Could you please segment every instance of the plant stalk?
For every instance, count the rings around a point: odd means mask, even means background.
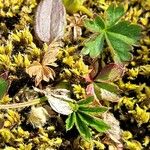
[[[47,98],[45,97],[41,97],[43,98],[38,98],[30,101],[21,103],[7,104],[0,104],[0,109],[8,109],[12,108],[17,109],[18,108],[27,107],[41,103],[47,100]]]

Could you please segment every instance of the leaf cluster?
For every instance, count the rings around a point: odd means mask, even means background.
[[[85,23],[85,27],[95,34],[85,42],[85,46],[82,50],[81,54],[85,55],[89,54],[91,58],[95,58],[97,57],[103,52],[104,48],[104,45],[106,42],[110,50],[110,52],[115,62],[122,62],[131,60],[132,56],[130,52],[130,49],[131,51],[133,45],[135,45],[139,37],[141,29],[141,27],[137,25],[131,24],[130,22],[122,20],[121,19],[125,13],[124,12],[124,8],[121,6],[115,7],[114,5],[110,5],[106,11],[105,13],[105,17],[103,19],[101,16],[97,16],[95,19],[91,20],[86,20]]]
[[[74,124],[75,125],[78,131],[82,137],[89,141],[91,138],[92,134],[90,128],[92,128],[98,131],[99,132],[104,132],[110,128],[104,121],[99,118],[95,117],[94,114],[98,114],[103,113],[107,111],[107,108],[105,107],[93,107],[87,106],[93,101],[93,97],[89,97],[84,100],[77,102],[76,106],[73,112],[68,117],[66,121],[66,129],[67,131],[73,128]]]

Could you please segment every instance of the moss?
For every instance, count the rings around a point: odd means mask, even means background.
[[[118,104],[108,104],[112,108],[111,110],[119,121],[121,129],[123,130],[122,137],[124,148],[134,150],[149,149],[149,134],[150,112],[150,84],[148,83],[150,75],[150,40],[149,33],[150,23],[149,0],[133,0],[129,1],[113,0],[89,0],[84,3],[84,6],[93,12],[102,15],[103,13],[111,3],[122,4],[127,12],[124,19],[141,25],[143,29],[141,37],[140,44],[135,46],[133,50],[133,60],[126,66],[127,68],[124,77],[116,82],[122,91],[121,95],[122,97]],[[40,60],[47,47],[47,45],[38,41],[33,32],[34,22],[34,12],[38,3],[36,0],[0,0],[0,74],[7,70],[9,71],[9,78],[12,83],[10,87],[9,94],[5,95],[0,101],[1,104],[10,104],[16,102],[24,102],[42,96],[30,88],[34,85],[33,78],[29,78],[25,70],[32,62]],[[46,149],[69,149],[77,141],[79,147],[83,149],[89,149],[93,147],[101,149],[107,149],[108,145],[116,146],[111,140],[111,143],[104,138],[104,134],[93,133],[94,136],[93,143],[88,143],[82,139],[78,140],[76,130],[70,133],[66,133],[64,130],[64,117],[57,117],[49,119],[45,124],[45,126],[38,128],[33,128],[32,125],[27,123],[27,115],[30,111],[30,108],[22,108],[15,110],[11,109],[6,111],[0,110],[0,121],[2,128],[0,128],[0,149],[13,150],[13,149],[24,150],[37,149],[41,150]],[[90,68],[88,65],[92,64],[92,60],[80,56],[79,53],[82,47],[82,42],[89,37],[90,33],[84,29],[83,20],[88,17],[81,12],[71,15],[67,15],[67,22],[66,33],[62,41],[62,45],[58,46],[59,52],[57,61],[59,68],[55,68],[56,74],[56,83],[52,81],[48,83],[42,82],[44,87],[50,84],[55,85],[60,80],[69,81],[69,85],[71,88],[72,94],[71,96],[80,99],[84,98],[86,85],[83,79],[90,73]],[[106,48],[106,52],[100,61],[101,66],[110,62],[111,58]],[[47,112],[52,112],[49,108]],[[21,81],[25,82],[23,85]],[[20,83],[21,85],[15,83]]]

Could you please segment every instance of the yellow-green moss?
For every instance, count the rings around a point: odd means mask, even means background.
[[[119,103],[115,105],[114,111],[119,114],[116,115],[117,119],[121,122],[121,127],[123,131],[124,147],[128,149],[135,150],[147,149],[150,137],[148,135],[150,119],[150,115],[149,111],[150,107],[149,101],[150,97],[150,86],[148,82],[150,74],[150,39],[149,34],[150,22],[149,20],[150,14],[149,10],[150,6],[150,0],[133,0],[129,1],[115,0],[89,0],[84,4],[87,8],[103,16],[103,12],[111,3],[122,4],[127,12],[125,18],[133,23],[137,23],[141,25],[143,29],[139,45],[133,51],[134,57],[127,67],[124,77],[117,83],[122,91],[122,97]],[[17,73],[18,68],[23,68],[24,71],[34,60],[40,60],[42,53],[48,45],[39,43],[33,33],[34,14],[37,4],[37,0],[0,0],[0,56],[0,71],[7,70],[11,71],[11,78],[21,78]],[[30,131],[28,125],[24,123],[26,114],[22,114],[22,109],[17,110],[0,111],[0,116],[4,123],[3,127],[0,130],[0,148],[7,150],[12,150],[16,149],[20,150],[31,149],[37,149],[42,150],[51,148],[58,149],[66,139],[62,139],[59,129],[56,128],[54,124],[49,121],[44,128],[41,128],[37,131]],[[83,24],[83,18],[87,17],[79,13],[71,16],[67,15],[68,25],[66,30],[66,34],[63,41],[67,46],[60,49],[58,59],[64,66],[61,70],[58,76],[62,79],[71,81],[73,93],[79,99],[84,98],[85,94],[85,87],[81,84],[80,79],[85,78],[89,71],[89,67],[84,62],[84,60],[78,53],[80,49],[79,41],[82,43],[85,38]],[[24,94],[20,94],[17,98],[5,95],[0,102],[2,104],[28,100],[32,97],[25,97]],[[81,140],[80,146],[87,149],[93,147],[94,142],[96,148],[105,149],[106,143],[95,139],[93,143],[92,144]],[[135,135],[132,130],[140,129],[141,133],[137,131]],[[33,90],[30,94],[34,95]],[[26,89],[29,93],[30,89]],[[127,123],[127,127],[123,125]],[[24,126],[27,126],[26,130]]]

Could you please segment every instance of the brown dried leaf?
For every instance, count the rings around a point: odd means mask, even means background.
[[[51,45],[49,45],[49,49],[51,50],[46,51],[43,57],[42,64],[42,65],[49,66],[49,65],[52,66],[57,67],[57,65],[58,64],[54,63],[57,59],[56,56],[57,58],[58,51],[58,47],[52,48],[51,49]]]
[[[65,9],[62,3],[62,0],[42,0],[39,4],[37,8],[35,20],[35,32],[37,36],[41,41],[45,42],[50,43],[54,40],[59,39],[64,35],[64,30],[66,23],[66,18],[65,13],[66,15]]]
[[[119,122],[114,116],[112,113],[106,113],[102,116],[104,117],[104,121],[108,124],[109,124],[111,128],[110,131],[109,129],[107,133],[109,138],[115,142],[115,143],[119,145],[120,143],[121,145],[120,139],[121,141],[121,131],[120,127]]]
[[[81,15],[77,13],[78,14],[74,14],[71,16],[68,15],[67,18],[68,26],[67,24],[66,29],[65,38],[68,38],[65,40],[71,40],[75,41],[80,39],[82,35],[82,28],[84,25],[84,19],[88,18],[87,17],[86,15],[79,16]]]
[[[35,76],[35,85],[38,86],[41,82],[43,80],[47,82],[51,79],[53,80],[55,76],[55,73],[53,69],[48,66],[52,66],[56,67],[58,65],[54,62],[57,60],[56,55],[57,57],[58,50],[54,50],[52,49],[47,51],[46,51],[43,57],[42,62],[42,63],[37,62],[39,61],[34,61],[26,70],[26,71],[29,75],[31,77]]]
[[[50,78],[51,79],[53,80],[55,78],[52,78],[56,75],[55,74],[54,70],[46,66],[42,66],[39,62],[35,61],[26,69],[26,71],[30,76],[31,77],[35,76],[35,85],[38,86],[43,79],[45,81],[48,82]]]
[[[54,111],[53,110],[49,105],[44,105],[43,107],[47,112],[51,118],[58,116],[56,115],[58,114]]]

